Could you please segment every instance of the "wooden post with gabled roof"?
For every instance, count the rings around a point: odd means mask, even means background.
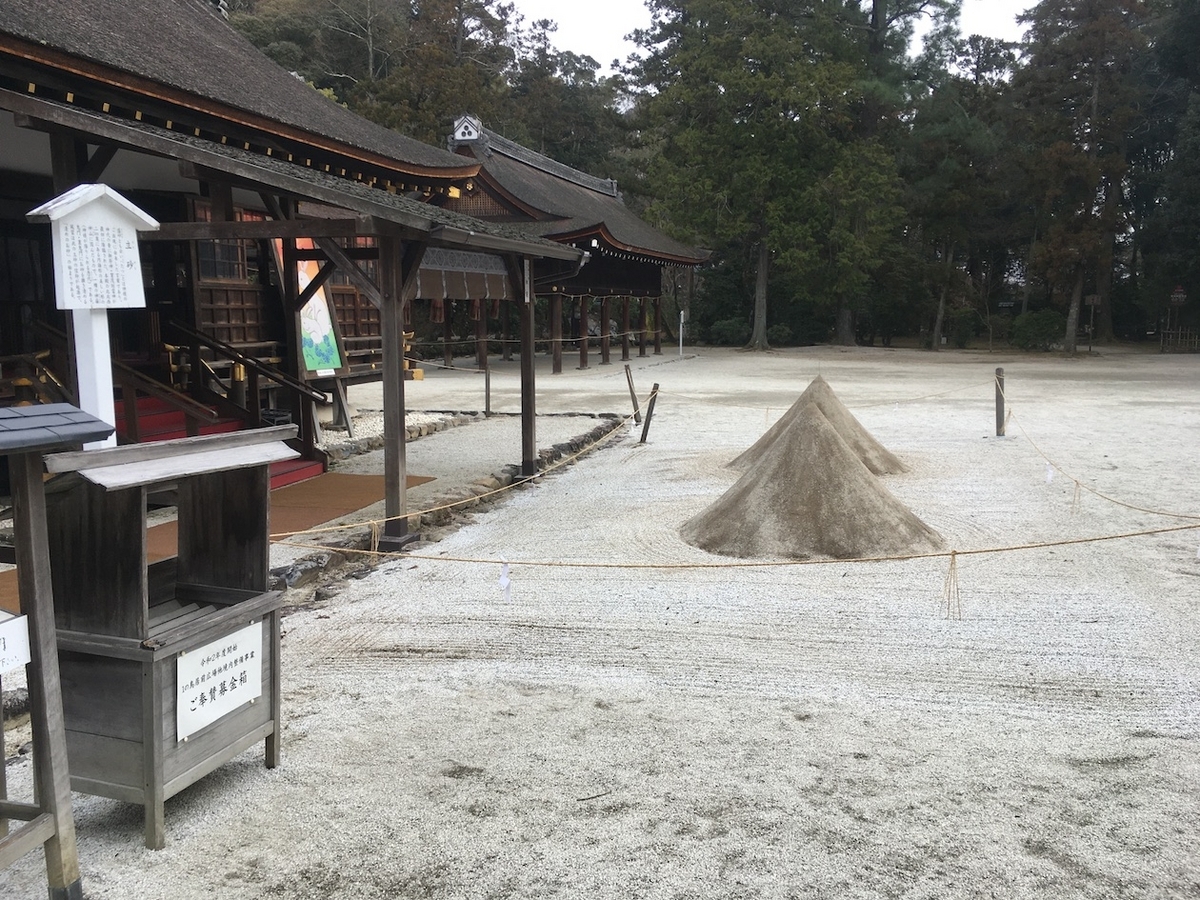
[[[8,455],[13,495],[15,543],[20,609],[26,624],[28,650],[26,666],[33,731],[34,800],[31,804],[9,800],[0,779],[0,822],[16,821],[22,824],[0,833],[0,869],[6,868],[22,856],[40,847],[44,849],[50,900],[83,900],[72,810],[61,686],[59,674],[53,593],[47,534],[46,502],[43,483],[41,453],[105,438],[113,431],[110,425],[65,403],[6,409],[0,417],[0,454]]]

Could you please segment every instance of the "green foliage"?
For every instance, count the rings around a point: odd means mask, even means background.
[[[717,345],[732,345],[739,346],[744,345],[748,342],[751,332],[749,324],[744,319],[724,319],[711,324],[708,329],[708,337],[709,343]]]
[[[795,342],[827,341],[833,326],[867,344],[931,330],[935,320],[955,345],[978,338],[991,320],[993,341],[1011,320],[988,318],[1000,296],[1059,306],[1079,294],[1099,293],[1098,333],[1140,338],[1163,314],[1166,296],[1177,283],[1200,298],[1200,0],[1041,0],[1025,14],[1028,38],[1022,46],[958,33],[955,0],[647,0],[653,24],[637,37],[646,56],[616,77],[601,77],[597,61],[554,46],[554,23],[524,21],[508,0],[227,0],[232,22],[271,57],[363,115],[439,146],[456,114],[474,112],[492,129],[573,167],[618,180],[630,209],[683,240],[715,251],[690,310],[697,335],[733,321],[752,324],[751,342],[782,342],[767,323],[788,328]],[[921,54],[909,56],[913,22],[928,21]]]
[[[1011,330],[1011,343],[1023,350],[1034,350],[1047,351],[1062,343],[1067,319],[1055,309],[1044,309],[1039,311],[1021,314],[1014,320]]]
[[[777,324],[767,328],[767,338],[770,344],[774,346],[787,346],[792,344],[794,336],[792,330],[789,326],[782,324]]]

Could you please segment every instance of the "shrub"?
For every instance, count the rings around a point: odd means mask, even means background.
[[[1036,312],[1026,313],[1016,316],[1011,331],[1011,342],[1021,350],[1038,350],[1047,351],[1061,343],[1065,335],[1066,321],[1063,315],[1054,309],[1044,309]]]
[[[771,345],[784,346],[792,344],[793,340],[793,332],[789,326],[782,324],[778,324],[768,328],[766,333],[768,341]]]
[[[749,340],[751,331],[750,326],[744,321],[740,319],[725,319],[713,323],[709,328],[709,342],[718,345],[732,345],[737,346],[746,344]]]

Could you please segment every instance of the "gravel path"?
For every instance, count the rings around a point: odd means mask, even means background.
[[[1198,585],[1200,530],[973,555],[968,552],[1199,524],[1115,504],[1200,516],[1194,456],[1200,432],[1200,358],[1110,352],[1085,359],[815,348],[760,355],[713,350],[636,374],[663,386],[648,444],[629,437],[525,489],[421,553],[387,563],[325,604],[290,615],[284,640],[284,766],[268,772],[252,751],[167,803],[167,849],[144,851],[139,808],[75,795],[86,890],[92,898],[721,898],[1196,897],[1200,892]],[[947,619],[942,595],[951,560],[744,566],[682,543],[677,529],[734,482],[724,463],[751,444],[819,372],[877,439],[912,467],[885,484],[956,549],[962,619]],[[620,411],[624,374],[600,369],[539,380],[542,410]],[[40,860],[30,857],[0,877],[2,897],[43,897]],[[1004,365],[1013,417],[1007,438],[994,437],[992,370]],[[462,385],[452,375],[424,382],[429,409]],[[433,437],[475,444],[485,434],[472,424]],[[511,377],[493,374],[493,404],[511,403]],[[500,591],[501,558],[511,563],[511,598]],[[27,763],[8,766],[16,788],[28,786]]]

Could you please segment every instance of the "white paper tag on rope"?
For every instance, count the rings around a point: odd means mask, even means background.
[[[1054,480],[1054,470],[1053,465],[1047,464],[1046,475],[1046,483],[1049,484]]]
[[[502,562],[501,573],[498,584],[504,595],[505,601],[511,601],[511,590],[510,567],[507,562]]]

